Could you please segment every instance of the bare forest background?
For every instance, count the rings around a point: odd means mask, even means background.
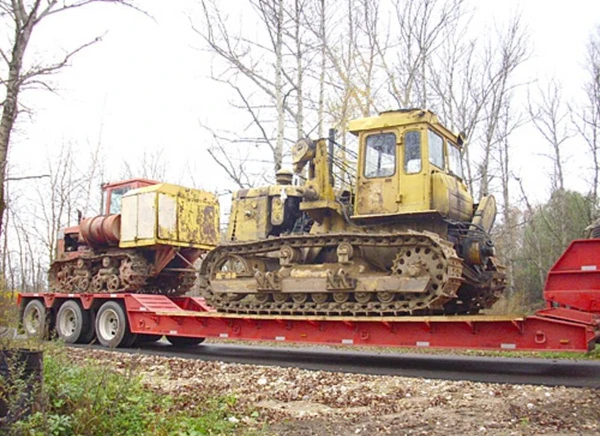
[[[535,55],[527,26],[518,10],[485,23],[476,23],[479,4],[462,0],[243,0],[235,12],[219,0],[197,0],[186,18],[199,57],[203,55],[211,81],[226,93],[232,125],[200,121],[199,135],[208,138],[201,146],[215,163],[226,223],[227,195],[233,190],[273,182],[275,171],[289,164],[290,146],[300,137],[324,137],[328,128],[335,128],[343,148],[336,156],[338,184],[351,184],[355,145],[346,129],[349,120],[392,109],[417,107],[431,109],[450,130],[464,132],[468,139],[463,155],[466,180],[475,198],[494,193],[500,205],[494,235],[500,258],[508,268],[509,286],[501,310],[522,311],[539,305],[546,272],[572,239],[586,237],[585,229],[597,216],[600,161],[600,25],[590,33],[581,62],[585,77],[577,96],[565,94],[561,77],[538,81],[525,74]],[[76,224],[78,210],[87,217],[98,213],[100,201],[99,185],[106,180],[110,160],[103,151],[102,127],[97,138],[86,144],[83,160],[80,145],[65,141],[58,152],[46,159],[44,172],[25,175],[12,170],[10,152],[15,135],[23,135],[17,119],[35,117],[35,108],[21,103],[20,94],[54,92],[53,77],[71,64],[92,45],[102,45],[102,34],[53,55],[37,56],[27,51],[31,36],[43,31],[43,23],[65,13],[73,20],[87,8],[115,8],[114,13],[141,14],[155,20],[125,0],[35,1],[0,1],[0,20],[3,24],[0,46],[0,177],[1,273],[8,289],[19,291],[42,290],[46,287],[46,271],[53,258],[59,229]],[[125,160],[119,167],[119,178],[142,177],[165,181],[172,159],[168,149],[142,150],[136,160]],[[515,164],[521,147],[535,148],[537,159],[550,164],[551,171],[538,181],[549,193],[549,200],[540,203],[523,183],[523,173],[538,163]],[[583,145],[584,152],[580,174],[570,174],[566,165],[573,140]],[[203,186],[203,175],[189,166],[185,178],[177,181],[188,186]],[[573,176],[585,181],[577,191],[568,188]],[[526,143],[518,142],[524,129],[533,132]]]

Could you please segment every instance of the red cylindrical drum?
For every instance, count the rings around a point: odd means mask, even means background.
[[[120,214],[113,214],[115,215],[99,216],[91,218],[87,218],[81,221],[80,226],[80,236],[87,244],[93,247],[96,247],[108,245],[118,245],[120,238],[120,224],[121,218]]]

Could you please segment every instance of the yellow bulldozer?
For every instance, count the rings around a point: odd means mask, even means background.
[[[207,255],[201,266],[201,291],[209,303],[220,311],[237,313],[339,316],[395,316],[409,314],[472,314],[489,307],[498,299],[505,286],[504,268],[496,261],[494,246],[489,235],[496,213],[494,196],[486,196],[475,204],[464,182],[461,150],[464,139],[441,125],[436,115],[426,110],[412,109],[386,112],[376,116],[350,121],[349,131],[358,137],[358,153],[353,186],[349,190],[335,186],[332,164],[336,143],[333,137],[317,140],[301,139],[292,147],[293,172],[280,171],[275,185],[242,190],[234,193],[230,218],[224,241]]]

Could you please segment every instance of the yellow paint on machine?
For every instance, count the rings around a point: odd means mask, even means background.
[[[119,246],[123,248],[146,247],[163,245],[164,246],[186,247],[209,250],[215,247],[219,241],[219,205],[215,195],[208,192],[165,183],[155,185],[133,190],[122,197],[121,226],[121,240]]]

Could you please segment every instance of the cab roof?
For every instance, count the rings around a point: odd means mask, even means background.
[[[430,125],[456,144],[458,140],[457,136],[439,122],[438,118],[434,113],[429,110],[417,109],[401,109],[382,112],[378,115],[369,117],[352,120],[349,123],[349,131],[357,136],[361,132],[366,131],[379,130],[391,127],[407,126],[419,123],[425,123]]]
[[[105,190],[108,188],[116,188],[122,186],[130,185],[136,183],[141,187],[155,185],[161,182],[148,179],[140,178],[133,178],[129,179],[115,182],[104,183],[102,186],[102,189]]]

